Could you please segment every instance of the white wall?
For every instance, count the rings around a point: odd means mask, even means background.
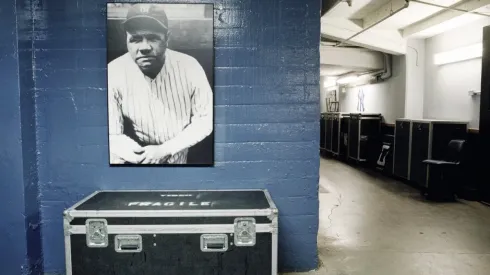
[[[364,112],[373,113],[381,113],[383,116],[386,123],[394,123],[396,118],[404,117],[405,103],[405,56],[393,56],[393,76],[385,82],[345,89],[345,93],[342,89],[340,95],[340,110],[343,112],[358,112],[358,93],[361,88],[364,93]]]
[[[404,117],[415,119],[423,118],[424,112],[425,66],[425,39],[411,39],[407,41],[406,68],[406,80],[405,103],[405,113]]]
[[[478,43],[482,41],[482,30],[484,26],[490,25],[490,19],[484,19],[465,26],[464,26],[433,37],[426,40],[426,72],[424,106],[424,117],[429,118],[444,119],[465,120],[470,122],[470,127],[475,128],[479,128],[479,116],[480,100],[479,96],[471,97],[467,94],[469,90],[480,90],[481,84],[481,59],[477,59],[439,66],[433,65],[433,58],[434,54]]]
[[[326,100],[325,102],[326,96],[326,91],[327,93],[325,86],[324,88],[324,84],[326,80],[326,76],[320,76],[320,109],[321,113],[327,112],[326,111]]]
[[[320,76],[320,109],[322,113],[327,112],[326,101],[327,96],[333,91],[338,90],[338,87],[336,86],[330,87],[326,87],[324,86],[327,80],[327,76]],[[328,81],[330,85],[330,86],[335,84],[335,78],[329,77],[332,78]],[[337,92],[337,97],[338,95],[338,91]]]

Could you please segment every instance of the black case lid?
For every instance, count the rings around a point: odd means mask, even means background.
[[[73,209],[77,211],[95,210],[99,211],[110,210],[122,211],[143,210],[217,210],[236,209],[240,210],[257,209],[267,209],[271,207],[264,191],[260,190],[255,190],[251,191],[103,191],[96,194]]]

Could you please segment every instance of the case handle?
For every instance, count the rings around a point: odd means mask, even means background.
[[[138,253],[142,251],[142,239],[141,235],[116,235],[115,238],[115,248],[116,252],[121,253]]]
[[[228,236],[225,234],[205,234],[201,235],[201,251],[206,252],[226,252],[228,249]]]

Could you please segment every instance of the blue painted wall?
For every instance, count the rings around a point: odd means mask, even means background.
[[[0,226],[0,258],[1,274],[21,274],[27,272],[27,247],[25,223],[24,176],[22,154],[21,106],[20,99],[18,54],[16,9],[15,0],[5,0],[0,2],[0,37],[3,37],[0,41],[0,120],[2,127],[2,133],[0,137],[0,177],[1,181],[0,204],[1,217]]]
[[[9,65],[16,66],[22,71],[31,66],[31,78],[20,83],[31,83],[13,87],[9,107],[27,115],[13,122],[13,130],[29,122],[34,131],[8,136],[13,145],[21,136],[27,140],[24,148],[11,146],[6,153],[21,165],[14,168],[35,167],[35,173],[20,171],[17,177],[10,180],[20,190],[8,192],[22,199],[29,198],[29,203],[19,202],[20,206],[32,213],[33,226],[28,226],[25,235],[34,237],[27,246],[31,250],[28,258],[35,263],[41,259],[46,273],[64,273],[64,253],[62,211],[94,190],[103,189],[172,189],[269,188],[280,210],[280,270],[306,270],[315,268],[317,264],[316,240],[318,225],[318,148],[320,0],[215,0],[215,67],[215,107],[216,168],[112,168],[108,166],[105,52],[106,0],[31,0],[26,8],[19,4],[18,18],[23,13],[31,16],[30,24],[20,20],[19,34],[20,62],[0,63],[0,70]],[[36,208],[40,210],[41,232],[36,226]],[[20,104],[20,92],[28,91]],[[33,150],[36,154],[18,155]],[[38,182],[33,187],[30,183],[33,179]],[[0,29],[8,34],[13,30]],[[1,166],[0,170],[14,169]],[[44,259],[39,252],[42,246]]]
[[[35,57],[36,52],[33,47],[33,42],[39,35],[35,27],[38,23],[38,19],[40,11],[36,9],[36,5],[30,1],[16,1],[17,14],[17,32],[19,75],[20,103],[22,138],[22,156],[23,164],[25,227],[26,233],[28,265],[30,270],[30,274],[42,274],[43,267],[42,248],[41,225],[39,184],[38,171],[38,157],[36,117],[36,92],[35,81],[37,71]]]
[[[1,274],[41,274],[43,261],[42,257],[40,219],[40,211],[38,181],[35,103],[34,92],[33,63],[31,47],[32,27],[33,18],[29,1],[21,1],[9,0],[0,2],[0,35],[3,39],[0,43],[0,71],[2,76],[0,80],[0,120],[4,129],[0,137],[1,151],[0,171],[2,182],[2,191],[0,197],[0,206],[2,217],[0,224],[0,265],[2,269]]]

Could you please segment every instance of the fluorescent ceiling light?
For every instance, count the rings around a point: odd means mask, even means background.
[[[458,62],[477,58],[481,58],[483,53],[483,43],[479,43],[470,46],[464,47],[449,51],[435,54],[434,57],[434,65],[440,65]]]
[[[481,15],[470,14],[465,14],[446,21],[442,23],[428,28],[414,35],[414,37],[423,38],[428,38],[460,27],[468,25],[473,22],[481,19]]]
[[[337,81],[337,83],[341,85],[346,84],[348,84],[356,81],[360,78],[356,75],[347,75],[349,76],[340,77]]]

